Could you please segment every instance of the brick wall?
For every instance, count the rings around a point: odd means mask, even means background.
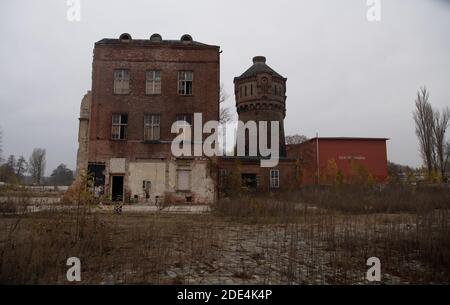
[[[90,162],[106,160],[111,157],[127,157],[131,160],[142,158],[164,158],[170,156],[170,141],[176,136],[170,132],[171,125],[177,119],[175,114],[201,112],[204,120],[217,120],[219,115],[219,95],[220,79],[219,47],[195,43],[169,42],[154,43],[138,41],[103,40],[95,44],[92,79],[92,103],[90,125],[90,139],[89,158]],[[144,114],[160,114],[161,134],[161,143],[143,144]],[[127,140],[111,140],[111,118],[113,113],[128,113],[128,130]],[[114,75],[114,69],[128,69],[130,77],[130,92],[126,95],[117,95],[113,93]],[[161,70],[161,95],[145,95],[145,70]],[[193,96],[184,96],[178,95],[178,74],[180,70],[194,71]]]

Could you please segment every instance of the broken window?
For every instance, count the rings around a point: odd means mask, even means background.
[[[190,141],[191,139],[191,131],[192,119],[192,115],[190,114],[177,114],[176,117],[177,126],[177,130],[178,130],[182,129],[183,135],[183,141]]]
[[[106,168],[105,163],[95,163],[89,162],[88,165],[88,170],[89,178],[93,180],[94,193],[96,197],[97,197],[103,194],[104,192],[105,181],[105,177],[104,173],[105,169]]]
[[[242,173],[241,176],[241,183],[243,188],[249,191],[256,191],[258,183],[257,182],[257,175],[252,173]]]
[[[129,92],[129,71],[124,69],[118,69],[114,71],[114,94],[128,94]]]
[[[148,115],[144,115],[144,141],[155,141],[160,139],[160,115],[158,114],[146,114]]]
[[[146,71],[146,94],[151,95],[156,94],[160,94],[161,92],[161,71],[156,71],[151,70],[153,71]]]
[[[178,72],[178,94],[183,95],[192,95],[193,93],[193,72],[191,71],[182,71]]]
[[[277,169],[273,169],[275,170],[270,170],[270,187],[273,188],[279,188],[279,170]]]
[[[122,140],[126,139],[127,135],[128,118],[127,114],[113,114],[112,117],[112,129],[111,136],[113,140]]]

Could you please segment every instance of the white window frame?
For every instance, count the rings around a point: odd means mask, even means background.
[[[193,71],[179,71],[178,74],[178,94],[181,95],[193,95],[193,81],[194,75]],[[188,89],[190,89],[190,92],[188,92]],[[190,86],[187,85],[190,83]]]
[[[129,70],[125,69],[118,69],[114,70],[114,94],[129,94],[129,87],[130,75]]]
[[[146,73],[146,94],[149,95],[157,95],[161,94],[161,71],[159,70],[147,70]]]
[[[158,114],[144,114],[144,141],[156,141],[160,140],[160,129],[161,131],[160,124],[160,115]]]
[[[116,114],[112,114],[112,120],[111,139],[114,140],[126,140],[127,138],[128,117],[128,114],[124,114],[114,113]],[[123,116],[127,117],[126,123],[123,123]]]
[[[280,186],[280,170],[278,169],[273,169],[271,170],[270,171],[270,188],[279,188]]]

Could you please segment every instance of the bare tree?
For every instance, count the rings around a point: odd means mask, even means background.
[[[440,171],[442,177],[445,177],[447,163],[446,146],[445,137],[446,131],[449,125],[450,115],[450,109],[447,107],[440,112],[439,110],[434,110],[434,120],[433,129],[435,149],[435,168]]]
[[[308,138],[306,136],[302,135],[294,134],[296,135],[286,136],[285,139],[286,144],[290,145],[291,144],[300,144],[308,140]]]
[[[416,134],[419,140],[421,156],[427,168],[428,174],[431,175],[433,171],[435,163],[434,142],[434,113],[431,105],[428,100],[429,98],[429,94],[425,86],[418,91],[417,96],[415,103],[416,108],[413,114],[414,119],[416,127]]]
[[[231,121],[232,117],[229,107],[224,107],[223,104],[228,98],[229,97],[224,88],[223,84],[220,85],[219,100],[219,104],[220,110],[219,119],[221,124],[224,124],[230,121]]]
[[[20,156],[17,161],[16,164],[16,175],[19,180],[21,180],[22,179],[24,174],[26,170],[28,165],[27,162],[23,156]]]
[[[10,155],[6,161],[6,164],[10,167],[15,171],[16,167],[16,160],[14,155]]]
[[[42,178],[44,174],[46,162],[46,149],[36,148],[33,151],[29,161],[29,171],[35,183],[40,184]]]
[[[450,165],[450,142],[449,140],[446,144],[445,162],[446,168]]]

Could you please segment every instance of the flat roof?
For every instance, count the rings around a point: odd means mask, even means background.
[[[149,39],[133,39],[125,40],[108,38],[104,38],[96,42],[95,45],[119,45],[124,46],[128,45],[139,46],[154,46],[152,47],[164,46],[183,47],[187,48],[191,47],[204,48],[221,48],[215,45],[211,45],[195,41],[194,40],[187,42],[179,40],[162,40],[159,42],[154,42]]]
[[[289,145],[299,145],[307,142],[319,140],[337,140],[356,141],[384,141],[391,140],[388,138],[366,137],[315,137],[310,139],[309,139],[302,143],[294,144],[286,144]]]

